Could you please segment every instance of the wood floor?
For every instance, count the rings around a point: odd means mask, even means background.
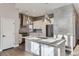
[[[24,46],[22,45],[18,46],[20,47],[13,48],[6,50],[5,50],[1,52],[0,51],[0,56],[32,56],[32,54],[28,52],[27,53],[24,49]]]
[[[77,43],[76,47],[75,47],[73,55],[75,56],[79,56],[79,41],[78,39]]]

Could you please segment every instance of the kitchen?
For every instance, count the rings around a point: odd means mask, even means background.
[[[29,17],[27,17],[27,22],[26,22],[25,26],[27,23],[31,25],[27,26],[29,29],[30,27],[30,33],[28,28],[27,32],[29,32],[29,36],[23,38],[25,38],[25,50],[30,52],[34,54],[35,55],[36,55],[40,56],[38,55],[42,56],[40,55],[45,56],[43,55],[47,56],[50,55],[50,56],[54,55],[52,56],[59,56],[57,55],[61,56],[66,55],[65,50],[65,45],[69,47],[71,47],[71,48],[67,48],[68,51],[70,49],[71,53],[70,54],[74,53],[73,52],[73,48],[75,45],[75,43],[72,43],[75,42],[75,41],[72,40],[73,37],[71,36],[71,38],[69,38],[74,42],[70,42],[69,43],[70,39],[68,42],[68,37],[66,37],[72,35],[70,34],[74,34],[75,33],[71,32],[71,30],[67,29],[68,27],[69,26],[69,28],[73,28],[72,25],[71,20],[72,22],[72,18],[69,22],[69,20],[67,20],[71,18],[69,16],[72,16],[73,10],[72,12],[73,8],[72,5],[67,5],[69,6],[61,7],[59,8],[54,10],[53,13],[49,14],[48,15],[46,11],[45,10],[45,14],[47,14],[42,16],[36,17],[33,18],[35,20],[33,21],[32,22],[32,18]],[[60,19],[60,18],[62,19],[58,21],[57,17],[58,18]],[[68,17],[66,14],[69,13],[69,15]],[[61,40],[59,42],[59,39],[63,39]],[[56,46],[55,47],[56,44],[60,44]],[[49,48],[52,48],[50,49],[49,50],[48,48],[49,45]],[[65,40],[67,40],[66,44],[65,41]],[[47,53],[47,50],[48,52],[50,50],[50,52]],[[60,14],[61,13],[61,16],[59,16]],[[72,44],[74,44],[74,45],[73,47]],[[29,18],[30,21],[28,21]],[[56,29],[60,28],[59,29],[59,30]],[[64,53],[61,52],[62,50],[63,52]],[[63,13],[60,12],[62,11]],[[64,19],[67,18],[68,18],[68,19]],[[67,25],[68,24],[69,24],[71,25]],[[63,40],[64,38],[64,42]],[[52,42],[52,46],[51,44]],[[37,45],[37,49],[36,47]],[[45,49],[46,51],[44,51]],[[63,11],[64,10],[66,11]],[[64,22],[66,23],[63,23]],[[59,48],[56,48],[57,47]],[[55,50],[57,51],[54,51]]]
[[[61,55],[64,55],[65,54],[65,39],[62,39],[62,40],[58,40],[61,39],[61,37],[60,38],[55,38],[55,37],[53,37],[53,33],[52,33],[53,31],[52,31],[53,29],[52,30],[53,27],[52,24],[48,21],[48,24],[45,23],[45,22],[43,23],[43,21],[41,20],[36,21],[33,23],[33,27],[32,27],[34,31],[32,31],[29,33],[29,36],[25,37],[25,50],[30,52],[33,53],[33,55],[38,55],[38,56],[54,56],[54,54],[57,56],[57,54],[60,55],[60,51],[62,51]],[[41,25],[39,25],[40,23]],[[44,50],[46,50],[45,52]],[[48,51],[48,54],[47,51]],[[42,25],[42,27],[41,26]],[[48,28],[48,27],[50,27]],[[45,35],[45,34],[47,34]],[[55,53],[53,54],[53,53]],[[37,24],[38,24],[38,25]],[[42,31],[43,31],[43,32]],[[57,39],[57,40],[56,40]],[[45,49],[44,49],[45,48]],[[56,51],[55,51],[56,50]],[[55,51],[55,52],[54,52]],[[57,53],[57,54],[56,54]]]
[[[1,36],[0,45],[1,43],[0,48],[0,52],[1,50],[3,54],[4,49],[6,52],[6,49],[13,48],[11,49],[19,47],[23,44],[24,44],[22,48],[22,51],[31,53],[33,57],[34,56],[66,56],[73,55],[74,47],[75,47],[77,42],[76,37],[77,39],[76,35],[79,33],[76,33],[76,29],[78,28],[74,26],[78,24],[76,20],[77,20],[77,14],[75,10],[75,9],[72,4],[58,4],[58,8],[55,8],[55,4],[16,4],[16,7],[17,8],[12,9],[11,5],[10,8],[5,6],[9,4],[3,5],[5,4],[1,5],[7,8],[4,9],[5,10],[7,9],[7,13],[9,9],[15,10],[17,10],[13,12],[12,10],[11,12],[13,17],[14,16],[16,14],[16,16],[14,17],[13,18],[15,21],[12,21],[13,22],[9,25],[8,23],[11,22],[11,20],[9,18],[11,18],[12,19],[12,17],[9,15],[8,18],[7,18],[1,17],[1,24],[5,23],[6,22],[2,20],[4,20],[8,19],[10,20],[4,25],[1,25],[2,30],[4,29],[6,25],[7,24],[7,26],[8,26],[12,25],[10,28],[12,27],[13,28],[11,32],[12,32],[12,36],[13,34],[15,35],[11,37],[12,38],[13,37],[13,38],[10,42],[10,39],[8,40],[7,41],[5,40],[7,36],[7,39],[9,38],[8,37],[11,38],[10,37],[6,35],[4,34],[8,34],[9,35],[8,30],[10,30],[8,27],[7,30],[1,31],[2,32]],[[36,12],[37,9],[40,12]],[[14,4],[12,4],[12,6],[15,6]],[[8,12],[7,14],[5,14],[7,17]],[[14,13],[14,12],[16,13],[14,15]],[[16,18],[18,19],[16,20],[15,17]],[[4,41],[2,40],[3,38],[4,40]],[[19,14],[19,19],[18,17]],[[7,33],[2,33],[5,32]],[[7,47],[6,45],[7,43]]]

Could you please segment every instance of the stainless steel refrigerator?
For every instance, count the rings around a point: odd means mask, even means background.
[[[46,25],[46,37],[53,37],[53,24],[48,24],[50,25]]]

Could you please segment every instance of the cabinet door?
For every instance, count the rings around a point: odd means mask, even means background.
[[[39,43],[33,42],[31,42],[31,52],[36,55],[37,55],[41,54],[39,52]]]
[[[25,39],[25,49],[26,51],[31,52],[31,41],[30,41],[27,39]]]
[[[47,45],[42,45],[41,48],[41,55],[44,56],[54,56],[54,47],[51,47]]]

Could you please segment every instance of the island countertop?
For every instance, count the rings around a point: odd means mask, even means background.
[[[55,47],[60,47],[61,43],[65,42],[67,40],[63,39],[58,39],[51,37],[33,37],[29,36],[25,38],[27,39],[27,40],[35,42],[42,44],[44,44]]]

